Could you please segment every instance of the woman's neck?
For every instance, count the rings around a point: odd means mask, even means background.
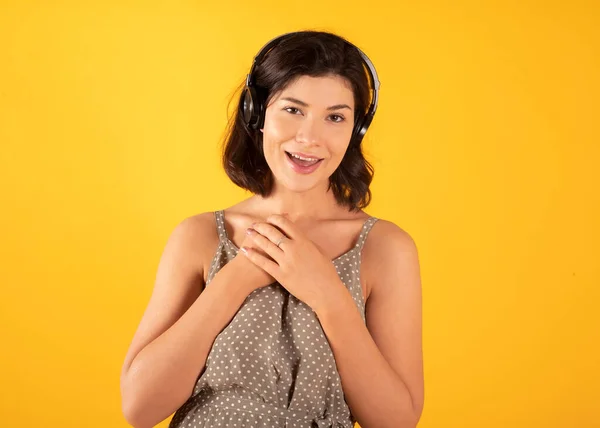
[[[256,207],[267,215],[272,214],[281,214],[286,213],[288,218],[294,222],[309,220],[315,220],[332,218],[340,215],[345,209],[338,204],[331,190],[318,192],[312,191],[303,193],[287,191],[275,191],[269,196],[264,198],[258,195],[253,197]]]

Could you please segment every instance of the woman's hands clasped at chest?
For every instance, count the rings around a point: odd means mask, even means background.
[[[243,254],[255,265],[272,277],[297,298],[311,307],[315,312],[336,294],[345,288],[338,275],[334,265],[316,246],[311,240],[306,237],[292,221],[281,215],[270,215],[265,222],[254,223],[247,231],[247,236],[252,239],[253,245],[249,246],[244,243],[240,249]]]

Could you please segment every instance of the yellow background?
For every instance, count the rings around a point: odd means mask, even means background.
[[[599,144],[600,8],[597,2],[417,2],[309,1],[217,2],[99,1],[0,1],[0,178],[1,182],[0,347],[0,426],[10,427],[127,427],[120,410],[119,373],[123,359],[151,292],[157,264],[168,235],[180,220],[196,213],[224,208],[247,196],[229,182],[219,165],[219,144],[226,122],[227,101],[261,46],[277,34],[306,28],[336,31],[361,47],[375,63],[382,83],[379,109],[364,145],[376,169],[370,214],[396,222],[416,239],[422,263],[426,400],[420,427],[600,427],[600,309],[600,205]]]

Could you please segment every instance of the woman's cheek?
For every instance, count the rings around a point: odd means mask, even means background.
[[[271,123],[268,131],[270,135],[270,138],[278,142],[282,142],[280,140],[284,139],[286,135],[293,133],[293,123],[287,120],[280,118],[275,118]]]

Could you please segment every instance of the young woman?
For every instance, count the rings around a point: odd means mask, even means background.
[[[256,56],[226,138],[223,155],[224,169],[235,184],[251,191],[252,196],[227,209],[195,215],[183,220],[174,230],[161,257],[153,294],[126,356],[121,375],[122,406],[127,420],[136,427],[152,427],[176,411],[169,427],[236,427],[351,428],[356,421],[364,428],[415,427],[421,415],[424,398],[421,329],[421,288],[417,248],[409,235],[393,223],[370,216],[362,210],[369,204],[373,169],[363,156],[361,141],[376,110],[379,82],[373,65],[359,49],[341,37],[327,32],[304,31],[289,33],[270,41]]]

